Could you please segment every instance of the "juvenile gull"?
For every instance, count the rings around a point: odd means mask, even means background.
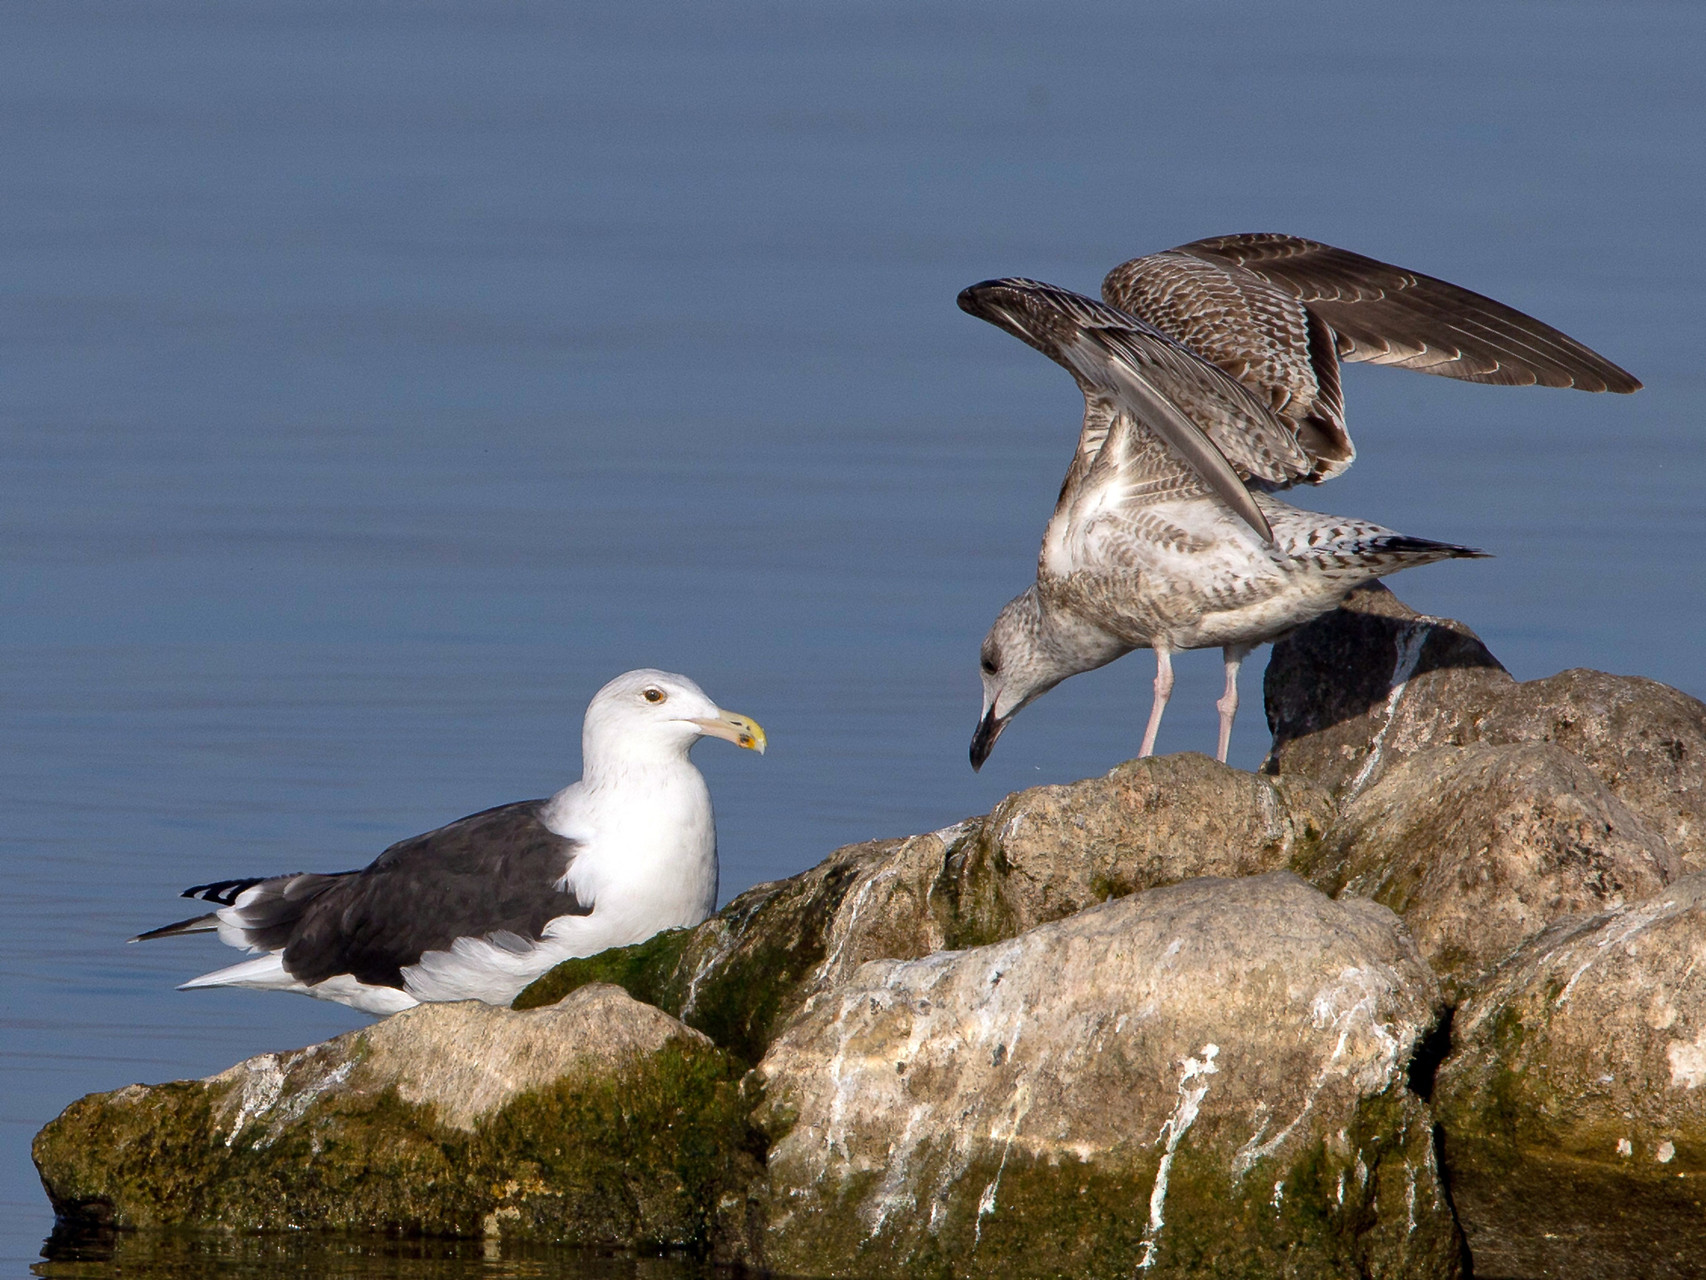
[[[1093,300],[1037,282],[1013,279],[982,283],[960,294],[961,307],[1023,338],[1072,372],[1087,400],[1081,438],[1040,550],[1036,582],[1003,608],[982,646],[983,713],[971,745],[971,763],[979,769],[1005,727],[1021,708],[1068,677],[1106,664],[1136,648],[1151,647],[1157,656],[1154,702],[1139,755],[1150,755],[1172,684],[1172,652],[1221,646],[1227,667],[1216,758],[1225,761],[1237,702],[1237,668],[1250,650],[1333,608],[1355,586],[1385,574],[1445,558],[1481,555],[1470,548],[1412,538],[1367,522],[1304,511],[1245,485],[1240,474],[1278,486],[1308,476],[1312,461],[1284,422],[1239,382],[1142,321]]]
[[[383,1015],[426,1002],[472,999],[506,1005],[528,983],[564,959],[638,942],[664,929],[700,924],[716,906],[718,871],[713,811],[705,781],[688,757],[699,737],[716,736],[762,753],[767,739],[755,720],[718,708],[693,681],[679,675],[644,668],[616,677],[594,695],[583,723],[583,777],[551,797],[492,808],[390,846],[365,870],[230,880],[191,888],[184,895],[217,904],[219,910],[144,933],[132,941],[210,931],[229,944],[261,955],[195,979],[180,989],[233,986],[295,991]]]
[[[1129,261],[1109,272],[1102,286],[1107,305],[1024,279],[988,282],[960,294],[960,307],[1007,330],[1069,368],[1086,398],[1080,443],[1043,542],[1037,585],[1006,606],[983,645],[984,712],[970,752],[977,769],[1013,713],[1060,680],[1146,645],[1157,650],[1156,698],[1140,753],[1150,754],[1172,682],[1169,654],[1176,649],[1220,645],[1227,665],[1217,755],[1224,761],[1237,702],[1237,667],[1251,649],[1330,609],[1359,582],[1434,559],[1479,554],[1464,548],[1407,538],[1370,524],[1308,514],[1259,493],[1327,479],[1348,467],[1356,454],[1345,424],[1339,361],[1384,363],[1476,382],[1632,393],[1642,384],[1604,357],[1541,321],[1448,282],[1299,237],[1260,232],[1206,239]],[[1025,671],[991,669],[1005,660]]]

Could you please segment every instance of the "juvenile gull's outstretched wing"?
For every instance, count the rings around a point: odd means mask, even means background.
[[[1641,384],[1626,372],[1567,335],[1502,303],[1431,277],[1299,237],[1260,233],[1206,239],[1131,260],[1111,270],[1101,286],[1106,302],[1154,325],[1252,388],[1290,426],[1315,463],[1308,479],[1315,483],[1344,471],[1356,456],[1345,423],[1338,365],[1340,359],[1392,364],[1469,381],[1632,392]]]
[[[1110,306],[1057,287],[1023,278],[990,280],[963,290],[957,301],[962,309],[1015,335],[1069,370],[1086,398],[1086,410],[1077,453],[1063,485],[1062,503],[1094,464],[1109,431],[1121,414],[1128,415],[1160,440],[1221,499],[1270,542],[1273,534],[1241,476],[1283,486],[1308,474],[1313,464],[1288,427],[1241,382],[1155,327]]]
[[[1622,393],[1637,391],[1642,384],[1626,371],[1561,331],[1502,303],[1437,278],[1303,238],[1274,233],[1256,233],[1207,238],[1180,247],[1174,252],[1230,263],[1291,294],[1332,327],[1341,359],[1390,364],[1469,381],[1506,385],[1540,385]]]

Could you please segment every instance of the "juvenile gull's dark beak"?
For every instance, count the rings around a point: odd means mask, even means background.
[[[993,706],[991,706],[977,727],[970,745],[970,761],[974,772],[979,771],[991,752],[1010,717],[1002,718],[997,717]]]

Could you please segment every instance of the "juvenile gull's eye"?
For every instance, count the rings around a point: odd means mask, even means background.
[[[648,703],[659,704],[665,701],[667,696],[661,689],[654,687],[649,687],[644,690],[642,695]]]
[[[980,667],[984,674],[991,675],[995,674],[998,668],[996,662],[987,656],[980,658]]]

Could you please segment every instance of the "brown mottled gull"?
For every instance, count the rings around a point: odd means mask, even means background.
[[[993,281],[962,292],[959,305],[1038,348],[1072,372],[1087,400],[1081,437],[1041,550],[1037,583],[1005,607],[983,645],[984,711],[970,751],[978,768],[1013,714],[1061,680],[1143,646],[1157,651],[1155,700],[1140,754],[1150,754],[1172,683],[1170,654],[1179,649],[1221,646],[1227,671],[1217,752],[1224,761],[1237,702],[1237,667],[1250,650],[1333,608],[1356,585],[1402,568],[1478,552],[1404,536],[1368,523],[1300,511],[1265,494],[1301,482],[1318,483],[1348,468],[1356,453],[1345,425],[1339,361],[1380,362],[1475,382],[1631,393],[1642,385],[1630,374],[1567,335],[1502,303],[1435,278],[1306,239],[1260,232],[1205,239],[1123,263],[1105,277],[1102,303],[1026,280]]]

